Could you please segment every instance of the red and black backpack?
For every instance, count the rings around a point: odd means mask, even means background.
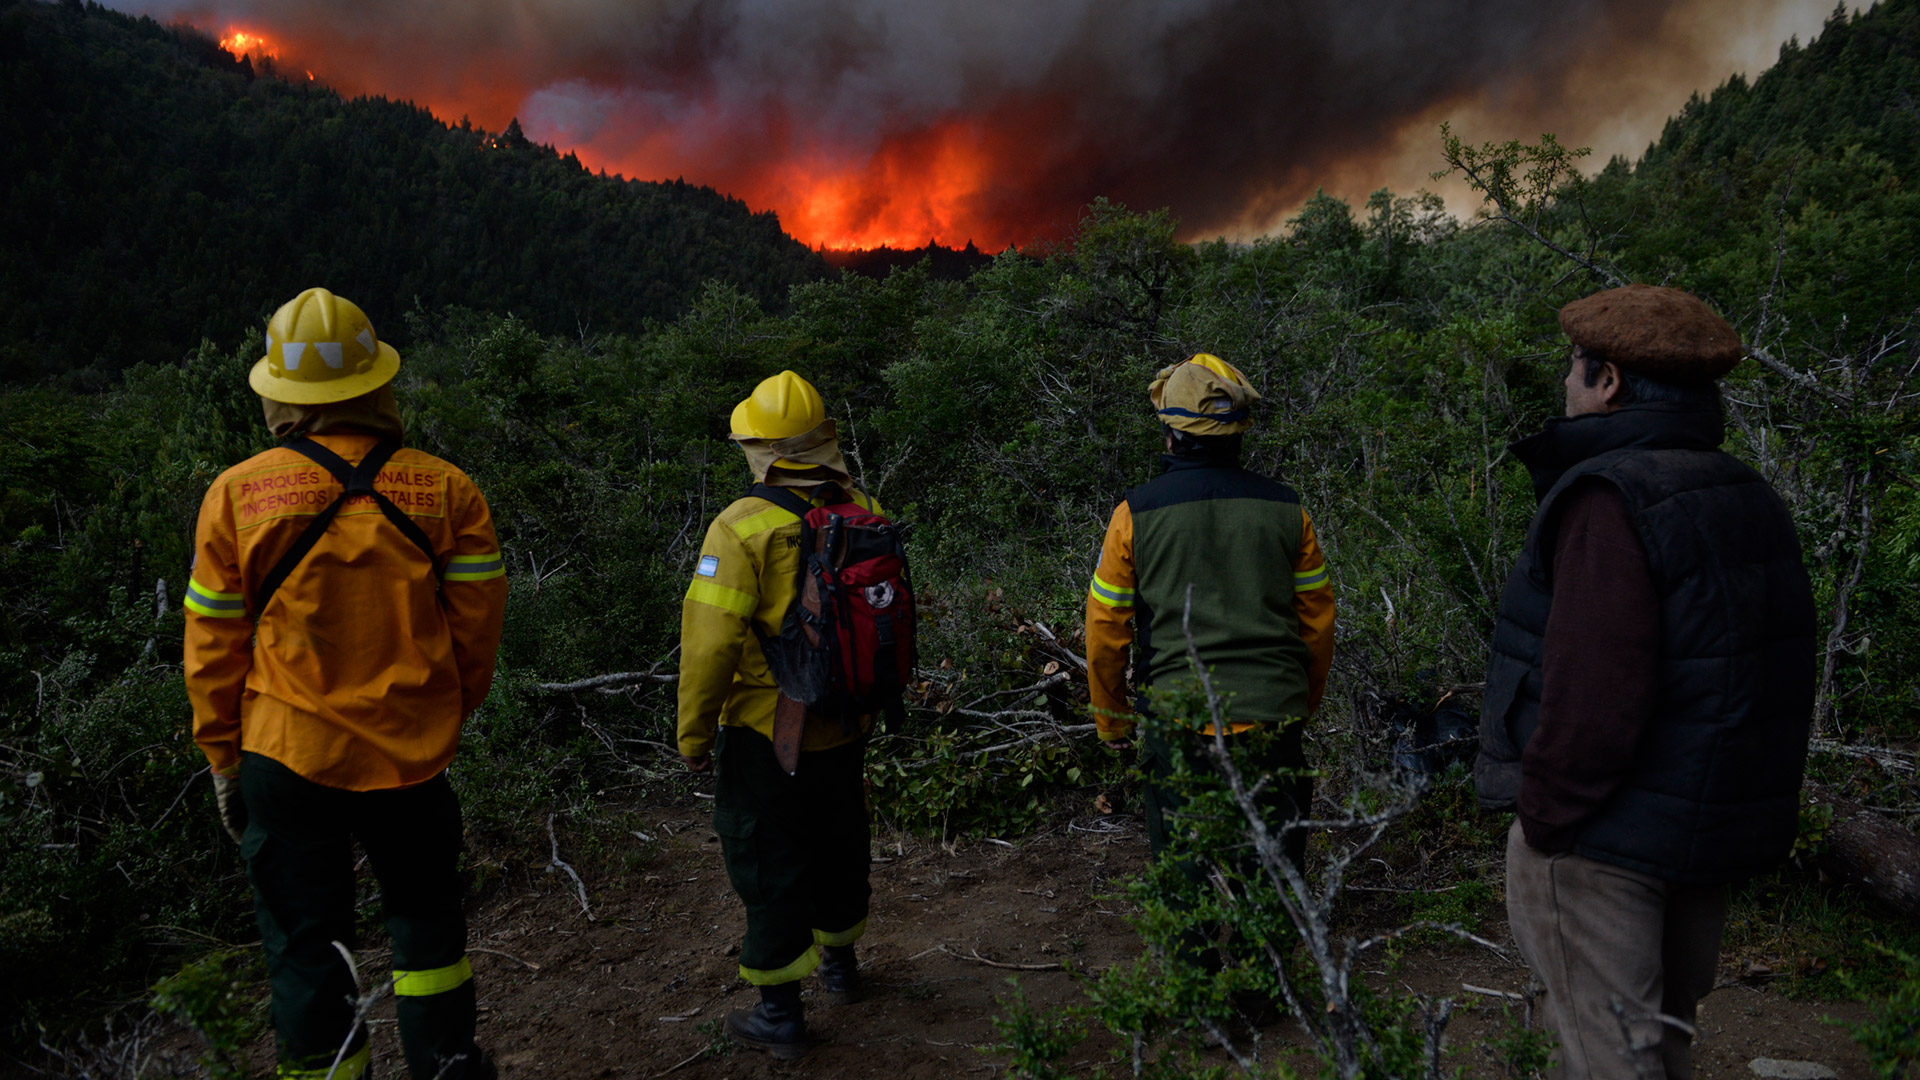
[[[815,716],[837,718],[849,732],[859,716],[877,712],[900,713],[902,693],[912,678],[917,658],[914,599],[904,554],[905,527],[854,502],[835,487],[826,506],[816,507],[793,491],[759,484],[750,493],[800,516],[798,590],[777,637],[756,628],[769,668],[784,695]]]

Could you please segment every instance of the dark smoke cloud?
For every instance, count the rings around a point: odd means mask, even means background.
[[[685,176],[777,210],[796,235],[818,242],[1017,242],[1064,230],[1095,194],[1140,207],[1171,206],[1193,235],[1268,230],[1320,182],[1403,174],[1409,137],[1434,145],[1433,124],[1456,109],[1505,131],[1466,131],[1470,137],[1607,130],[1626,110],[1658,116],[1724,77],[1725,40],[1779,24],[1782,10],[1824,13],[1826,0],[1379,0],[1369,3],[1289,3],[1272,0],[1061,0],[1014,4],[975,0],[324,0],[121,0],[120,6],[218,31],[244,27],[284,43],[288,61],[345,90],[412,99],[453,120],[465,115],[495,130],[517,115],[532,138],[579,150],[584,160],[642,178]]]

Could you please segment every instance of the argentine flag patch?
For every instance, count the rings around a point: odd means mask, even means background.
[[[717,556],[707,555],[700,558],[696,571],[697,576],[707,578],[713,578],[717,575],[718,563]]]

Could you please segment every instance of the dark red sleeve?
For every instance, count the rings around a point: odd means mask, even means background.
[[[1518,811],[1526,841],[1537,850],[1550,853],[1571,849],[1582,825],[1600,810],[1625,779],[1653,708],[1661,631],[1658,601],[1644,548],[1617,490],[1601,480],[1581,482],[1563,496],[1552,567],[1553,599],[1544,643],[1544,685],[1539,725],[1524,751]]]

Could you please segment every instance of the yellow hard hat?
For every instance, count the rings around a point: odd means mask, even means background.
[[[1188,359],[1187,363],[1203,366],[1222,378],[1244,387],[1251,385],[1245,375],[1232,365],[1214,355],[1205,353],[1197,353]]]
[[[733,435],[770,440],[784,439],[810,431],[826,420],[824,403],[818,392],[807,380],[789,369],[760,382],[749,397],[738,404],[733,411],[730,423]]]
[[[1160,370],[1149,388],[1149,396],[1162,422],[1171,428],[1194,435],[1209,436],[1229,435],[1243,432],[1251,426],[1251,406],[1262,397],[1253,389],[1245,375],[1232,365],[1211,354],[1197,353],[1187,360]]]
[[[270,400],[293,404],[320,404],[355,398],[383,386],[395,376],[401,360],[395,349],[377,339],[369,320],[358,306],[321,288],[309,288],[278,309],[269,322],[266,333],[266,355],[253,366],[249,381],[255,392]]]

